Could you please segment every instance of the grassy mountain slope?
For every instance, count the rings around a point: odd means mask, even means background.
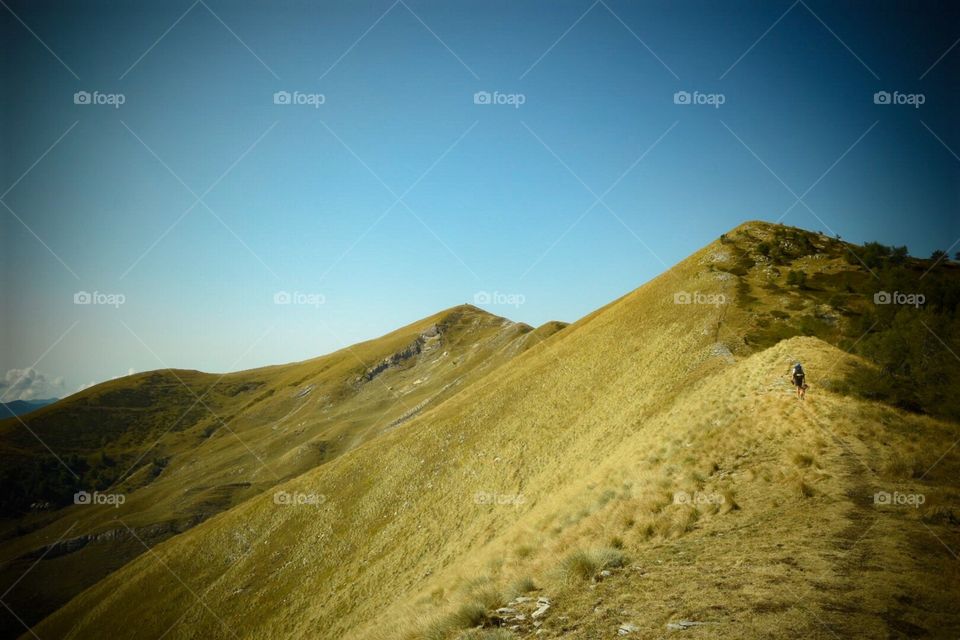
[[[940,623],[957,627],[943,600],[956,595],[956,580],[929,581],[927,573],[948,557],[936,538],[957,546],[949,503],[955,497],[956,458],[948,456],[921,480],[912,477],[952,443],[957,427],[840,394],[849,370],[871,366],[814,338],[785,340],[763,350],[748,339],[757,315],[747,271],[740,276],[727,264],[738,256],[724,243],[715,243],[642,288],[566,329],[563,334],[526,352],[489,378],[389,433],[281,486],[292,494],[324,496],[320,504],[277,505],[270,495],[259,496],[164,544],[75,599],[41,626],[42,631],[73,638],[102,633],[137,636],[138,622],[176,637],[393,635],[404,622],[422,636],[454,637],[457,627],[482,623],[508,590],[539,586],[555,603],[541,628],[550,636],[596,637],[627,621],[653,631],[674,618],[689,617],[715,624],[705,636],[761,636],[786,625],[815,637],[850,624],[878,629],[923,627],[923,608],[944,613]],[[931,497],[924,510],[877,510],[868,502],[874,490],[895,485],[901,489],[919,486]],[[791,399],[783,377],[794,358],[806,360],[815,389],[807,405]],[[727,296],[721,304],[674,304],[677,292]],[[871,563],[868,577],[858,574],[858,561],[884,551],[891,561]],[[676,491],[715,498],[703,504],[673,504]],[[726,587],[742,590],[745,602],[731,607]],[[778,587],[789,585],[805,597],[792,602]],[[746,225],[738,233],[765,232],[764,225]],[[605,562],[611,575],[591,582]],[[419,624],[452,608],[454,616]],[[813,297],[799,293],[798,311]],[[746,541],[757,555],[744,558]],[[705,589],[703,571],[715,578]]]
[[[161,544],[76,597],[37,627],[40,637],[368,637],[475,638],[616,636],[619,625],[638,638],[666,634],[668,624],[695,622],[684,633],[692,637],[848,637],[955,636],[960,630],[955,549],[959,548],[957,424],[864,399],[850,378],[876,365],[830,345],[848,340],[859,300],[821,301],[823,290],[789,286],[774,265],[750,257],[775,226],[749,222],[657,278],[523,353],[463,392],[425,410],[404,424],[276,487],[290,495],[321,499],[278,504],[272,491],[258,495]],[[788,258],[790,264],[809,259],[811,268],[859,273],[845,260],[843,243],[804,233],[813,253]],[[796,359],[805,362],[812,388],[804,404],[792,397],[785,374]],[[874,493],[924,496],[922,505],[874,505]],[[523,593],[550,601],[534,619],[530,603],[513,599]],[[525,618],[497,608],[510,602]]]
[[[309,361],[218,376],[190,371],[157,371],[104,383],[24,417],[0,422],[0,456],[4,465],[4,492],[11,506],[33,505],[22,517],[5,520],[5,540],[0,545],[0,584],[11,585],[32,566],[6,598],[21,617],[33,622],[153,545],[281,482],[329,461],[381,433],[391,431],[423,411],[449,397],[564,326],[555,322],[536,330],[465,305],[434,315],[376,339]],[[71,504],[74,490],[124,494],[121,507]],[[19,633],[23,626],[6,616],[3,627]],[[50,455],[31,430],[66,462],[62,465]]]

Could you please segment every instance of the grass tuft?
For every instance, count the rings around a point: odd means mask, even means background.
[[[511,600],[517,597],[538,589],[537,586],[533,579],[529,576],[525,576],[514,581],[508,588],[506,592],[506,599]]]
[[[602,569],[621,567],[626,563],[626,556],[621,550],[609,547],[605,547],[587,551],[580,549],[572,552],[562,560],[559,566],[559,574],[567,582],[585,581],[593,579]]]

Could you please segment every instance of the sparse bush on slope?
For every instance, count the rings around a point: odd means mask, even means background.
[[[601,571],[608,568],[622,567],[626,561],[626,555],[622,550],[613,548],[599,548],[588,550],[575,550],[564,558],[559,565],[558,570],[563,579],[569,581],[581,581],[593,579]]]

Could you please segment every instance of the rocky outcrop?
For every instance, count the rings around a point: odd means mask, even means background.
[[[123,527],[110,529],[97,533],[83,535],[65,539],[40,547],[25,554],[20,558],[53,558],[66,555],[80,550],[89,544],[104,543],[133,539],[134,535],[151,546],[159,538],[165,538],[169,535],[179,533],[198,523],[202,519],[198,518],[186,523],[179,523],[167,522],[134,529],[132,534],[129,529]]]
[[[444,327],[435,323],[422,332],[405,348],[385,358],[365,371],[358,379],[358,383],[362,384],[371,381],[388,369],[399,366],[422,353],[429,347],[436,347],[442,338]]]

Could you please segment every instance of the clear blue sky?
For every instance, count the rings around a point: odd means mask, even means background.
[[[385,2],[11,2],[0,10],[3,86],[0,98],[0,250],[3,264],[0,375],[36,365],[35,387],[15,389],[5,397],[70,394],[83,384],[168,365],[217,372],[303,359],[375,336],[486,291],[522,295],[523,305],[490,304],[490,311],[535,325],[551,319],[571,321],[638,286],[728,229],[756,217],[839,234],[848,240],[907,244],[915,256],[951,246],[960,236],[960,137],[957,129],[960,20],[950,3],[718,2],[712,1]],[[73,304],[77,291],[123,294],[122,306]],[[273,104],[276,91],[324,95],[322,106]],[[77,91],[124,95],[121,107],[73,103]],[[877,91],[923,94],[923,105],[873,104]],[[277,291],[323,295],[322,306],[273,304]],[[723,94],[723,105],[674,104],[677,91]],[[522,94],[523,105],[474,103],[479,91]]]

